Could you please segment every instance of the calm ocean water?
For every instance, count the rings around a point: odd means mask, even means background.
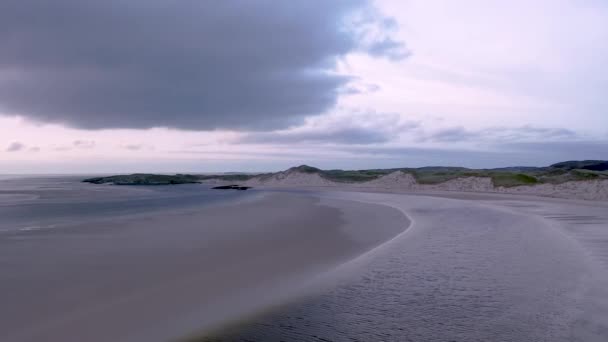
[[[211,190],[207,185],[191,184],[168,186],[125,186],[97,185],[80,182],[88,176],[21,176],[1,175],[0,180],[0,231],[28,230],[52,228],[59,225],[84,222],[88,220],[108,218],[114,216],[139,214],[152,211],[167,210],[210,204],[251,196],[255,191],[240,192]]]

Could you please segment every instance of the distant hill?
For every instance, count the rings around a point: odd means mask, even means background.
[[[571,170],[580,169],[584,170],[601,171],[608,171],[608,161],[594,160],[586,160],[582,161],[568,161],[554,164],[549,167],[553,168]]]
[[[586,160],[582,161],[569,161],[558,163],[545,167],[528,167],[522,166],[487,169],[472,169],[461,167],[454,167],[434,166],[415,168],[372,169],[356,170],[324,170],[306,165],[297,166],[281,172],[260,174],[237,173],[214,175],[167,175],[145,174],[120,175],[87,179],[83,181],[98,184],[133,185],[164,185],[194,183],[214,181],[238,183],[256,179],[284,178],[296,174],[314,175],[328,181],[340,183],[359,183],[371,181],[396,172],[412,175],[418,184],[440,184],[454,179],[472,177],[490,178],[494,186],[511,187],[523,185],[545,184],[559,184],[571,181],[608,179],[608,161],[594,160]]]

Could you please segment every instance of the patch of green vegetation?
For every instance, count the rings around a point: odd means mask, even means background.
[[[608,161],[594,160],[585,160],[581,161],[568,161],[554,164],[549,167],[556,169],[575,170],[579,170],[581,169],[595,171],[608,171]]]
[[[289,171],[296,171],[304,173],[317,173],[322,171],[320,169],[306,165],[302,165],[289,169]]]
[[[468,177],[481,177],[488,176],[483,174],[483,172],[476,172],[472,170],[464,169],[457,170],[451,171],[438,171],[419,169],[415,169],[412,173],[418,183],[423,184],[438,184],[455,179],[459,178]]]
[[[371,181],[380,177],[386,175],[391,172],[388,170],[352,170],[348,171],[338,170],[329,170],[320,172],[320,175],[326,179],[338,182],[351,183]]]
[[[171,175],[147,174],[133,174],[129,175],[120,175],[105,177],[97,177],[83,180],[83,182],[98,184],[132,185],[167,185],[182,184],[199,183],[200,179],[198,176],[181,174]]]
[[[596,171],[584,169],[576,169],[569,172],[574,176],[580,179],[593,179],[604,178],[608,177],[608,172],[606,171]]]
[[[539,183],[539,180],[535,177],[527,174],[519,173],[492,173],[491,176],[494,185],[498,187],[511,187],[525,185],[533,185]]]

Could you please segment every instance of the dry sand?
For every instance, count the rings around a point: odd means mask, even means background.
[[[120,218],[93,223],[31,232],[17,231],[0,234],[0,342],[47,341],[51,342],[142,341],[167,341],[201,329],[205,329],[294,295],[313,277],[357,256],[402,232],[409,225],[406,217],[398,210],[384,206],[332,199],[319,200],[313,197],[284,194],[267,194],[259,198],[241,203],[146,215],[125,219]]]

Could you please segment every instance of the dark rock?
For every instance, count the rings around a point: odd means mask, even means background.
[[[211,189],[233,190],[246,190],[252,188],[250,187],[237,185],[235,184],[231,185],[216,186]]]

